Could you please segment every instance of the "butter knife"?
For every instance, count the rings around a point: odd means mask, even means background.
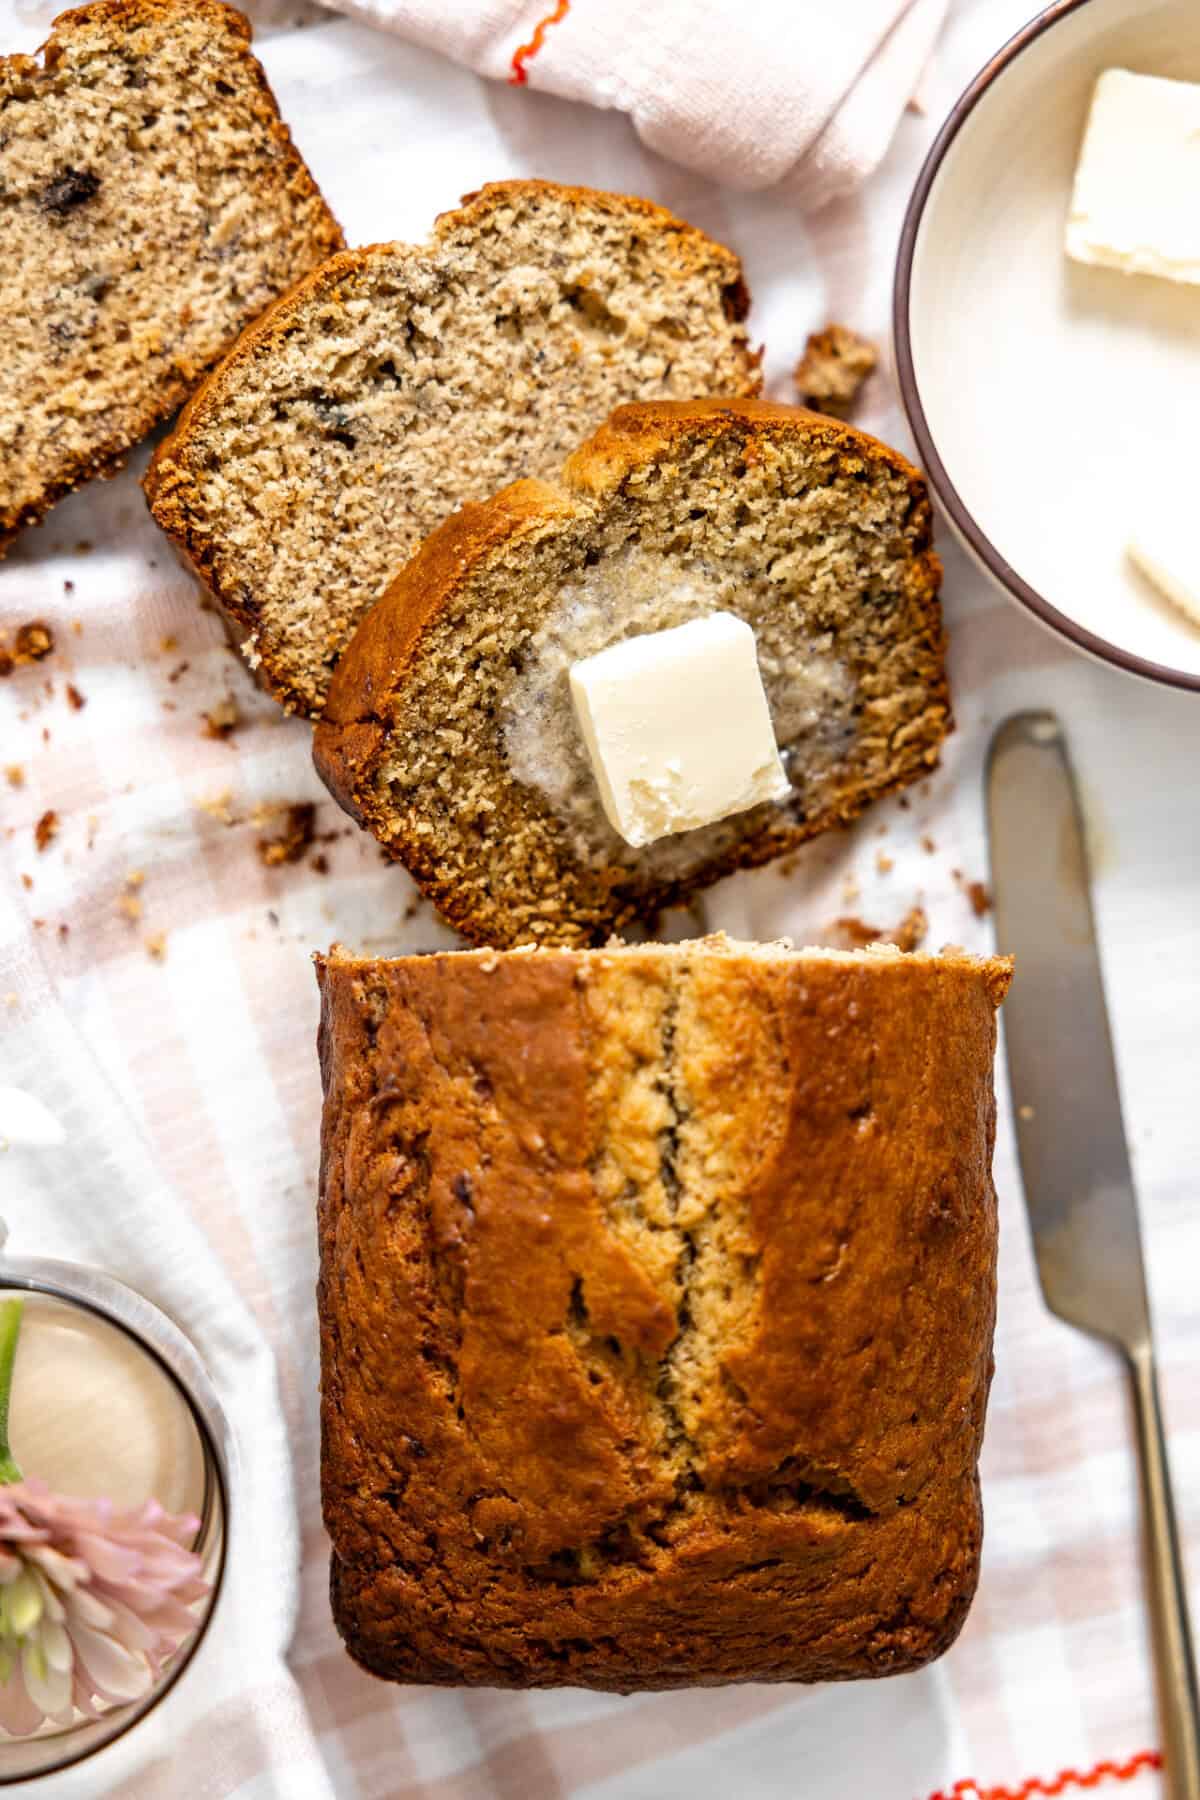
[[[1052,712],[1015,714],[998,728],[991,745],[986,777],[992,884],[998,945],[1016,957],[1016,977],[1002,1017],[1019,1158],[1042,1292],[1050,1311],[1075,1326],[1109,1341],[1122,1353],[1132,1385],[1140,1463],[1151,1626],[1163,1737],[1166,1790],[1173,1800],[1200,1800],[1200,1710],[1184,1577],[1160,1406],[1138,1217],[1097,947],[1081,811],[1061,724]]]

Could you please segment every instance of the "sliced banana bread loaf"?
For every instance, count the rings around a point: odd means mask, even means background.
[[[361,628],[341,661],[315,741],[316,766],[339,801],[410,870],[451,922],[478,943],[593,943],[739,867],[764,863],[930,769],[950,721],[929,502],[917,470],[871,437],[827,417],[753,401],[627,406],[569,460],[558,483],[520,482],[485,504],[466,507],[428,540]],[[759,666],[791,791],[787,798],[634,850],[609,825],[570,703],[569,666],[616,641],[721,610],[741,616],[755,631]]]
[[[21,55],[0,59],[0,315],[4,322],[0,377],[0,552],[18,528],[39,518],[57,498],[91,476],[112,473],[130,446],[179,405],[243,327],[289,284],[342,245],[341,233],[293,145],[249,44],[250,26],[241,14],[215,0],[103,0],[57,18],[39,61]]]
[[[946,1650],[962,1624],[976,1584],[982,1531],[977,1467],[990,1374],[997,1224],[992,1180],[994,1015],[1010,980],[1009,963],[881,950],[847,954],[703,941],[675,947],[319,959],[325,1101],[319,1223],[323,1505],[332,1544],[333,1613],[351,1654],[375,1674],[401,1681],[517,1687],[572,1685],[622,1691],[747,1680],[821,1681],[910,1671]]]
[[[742,323],[747,303],[736,256],[648,201],[533,181],[492,184],[438,220],[427,245],[384,244],[336,257],[252,328],[193,401],[155,459],[145,485],[154,516],[182,547],[223,608],[265,686],[290,709],[319,715],[334,665],[355,627],[423,537],[465,500],[483,498],[517,477],[547,475],[622,400],[758,391],[758,368]]]

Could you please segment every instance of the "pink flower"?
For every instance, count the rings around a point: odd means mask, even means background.
[[[0,1487],[0,1728],[14,1735],[29,1735],[48,1719],[65,1727],[80,1714],[95,1717],[106,1703],[128,1702],[144,1695],[198,1625],[190,1605],[208,1593],[200,1557],[189,1548],[199,1524],[195,1517],[169,1515],[153,1499],[134,1511],[117,1512],[109,1501],[67,1498],[52,1493],[41,1481],[21,1480]]]

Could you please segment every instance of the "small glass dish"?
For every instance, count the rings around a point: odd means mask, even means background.
[[[67,1727],[48,1722],[30,1736],[0,1735],[0,1787],[62,1771],[122,1737],[152,1710],[180,1679],[206,1634],[221,1592],[227,1551],[232,1437],[214,1388],[192,1344],[175,1324],[146,1298],[100,1270],[51,1260],[14,1258],[0,1252],[0,1302],[21,1295],[25,1304],[10,1416],[12,1449],[23,1470],[61,1492],[88,1498],[109,1497],[118,1508],[136,1506],[153,1495],[168,1511],[194,1514],[200,1522],[191,1548],[201,1557],[208,1593],[193,1604],[197,1628],[142,1697],[106,1706],[97,1719],[80,1715]]]

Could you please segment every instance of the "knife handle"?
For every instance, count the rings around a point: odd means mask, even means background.
[[[1129,1352],[1138,1436],[1150,1597],[1150,1613],[1163,1736],[1165,1790],[1170,1800],[1200,1800],[1200,1708],[1182,1557],[1172,1498],[1168,1461],[1152,1348],[1148,1338]]]

